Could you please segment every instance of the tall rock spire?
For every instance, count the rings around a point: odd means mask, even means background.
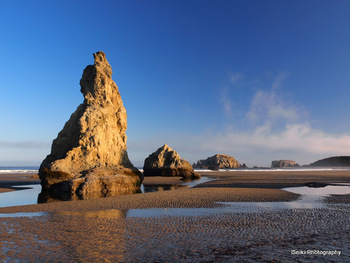
[[[118,183],[123,175],[128,175],[127,182],[132,178],[136,178],[135,185],[139,184],[142,179],[141,173],[133,166],[128,157],[126,144],[127,138],[125,133],[127,128],[127,115],[117,86],[112,79],[112,70],[106,58],[104,52],[100,51],[94,54],[94,65],[87,66],[84,71],[80,81],[81,91],[84,97],[84,101],[71,116],[62,130],[52,144],[51,152],[42,163],[39,170],[40,179],[41,179],[44,192],[59,192],[62,190],[60,185],[70,185],[69,190],[64,193],[73,196],[77,195],[78,198],[87,198],[91,195],[86,188],[87,180],[100,178],[98,180],[102,185],[101,180],[109,175],[108,181],[112,184],[113,179],[119,178]],[[101,190],[101,194],[96,194],[103,196],[102,192],[108,192],[112,196],[111,189],[94,189],[93,191],[97,193]]]

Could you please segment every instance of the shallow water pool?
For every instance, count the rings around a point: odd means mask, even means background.
[[[39,184],[32,184],[28,185],[24,185],[16,186],[17,189],[19,189],[23,188],[23,190],[16,190],[14,191],[2,193],[0,195],[0,207],[7,207],[25,205],[37,204],[38,200],[38,196],[41,191],[41,185]]]
[[[327,196],[337,194],[339,195],[350,194],[350,186],[346,185],[326,185],[328,186],[315,188],[306,186],[298,187],[284,188],[283,190],[303,195],[299,200],[286,202],[217,202],[221,206],[213,208],[162,208],[140,209],[130,209],[127,213],[127,217],[148,218],[152,217],[173,216],[204,216],[221,213],[254,213],[274,211],[284,209],[305,209],[326,208],[326,204],[322,203],[322,199]]]
[[[41,184],[31,184],[29,185],[22,185],[14,186],[18,189],[24,189],[22,190],[18,190],[9,192],[1,193],[0,196],[0,207],[8,207],[25,205],[38,204],[38,196],[41,191]],[[173,190],[180,188],[189,187],[193,187],[199,184],[214,180],[216,179],[206,177],[202,177],[201,179],[176,185],[151,185],[141,186],[141,192],[143,193],[160,191]]]

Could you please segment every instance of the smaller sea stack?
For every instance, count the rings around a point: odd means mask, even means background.
[[[185,180],[192,180],[201,178],[200,174],[194,172],[193,168],[189,162],[183,159],[181,159],[179,154],[169,146],[165,144],[157,150],[148,156],[145,160],[143,168],[144,172],[144,176],[165,176],[169,177],[176,176],[181,176]]]
[[[274,160],[276,161],[272,161],[271,166],[271,168],[282,168],[295,167],[299,167],[299,163],[298,165],[295,161],[291,160]]]
[[[207,169],[215,170],[224,169],[234,169],[243,167],[247,167],[245,165],[241,166],[237,160],[233,157],[227,155],[221,154],[216,154],[216,155],[209,157],[206,159],[201,160],[197,161],[197,163],[192,165],[194,168]]]

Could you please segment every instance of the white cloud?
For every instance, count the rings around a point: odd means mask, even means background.
[[[292,102],[283,90],[283,82],[290,73],[282,73],[274,78],[269,90],[260,90],[255,93],[246,112],[246,116],[248,120],[253,121],[254,127],[249,129],[228,128],[224,131],[217,132],[213,131],[189,137],[173,138],[173,145],[181,152],[190,157],[192,161],[205,158],[216,153],[222,153],[231,155],[237,158],[240,162],[245,162],[249,165],[265,165],[269,166],[271,161],[275,159],[292,159],[302,164],[308,164],[319,159],[335,155],[350,155],[350,134],[331,134],[315,128],[304,118],[307,114],[306,110]],[[233,105],[229,98],[229,88],[224,88],[221,93],[221,100],[226,116],[232,116],[233,112]],[[241,74],[232,74],[230,80],[233,85],[241,78]],[[239,123],[235,123],[235,127],[239,127]]]
[[[144,138],[142,142],[137,141],[133,141],[130,148],[129,157],[137,163],[142,163],[145,157],[166,142],[184,158],[191,162],[206,158],[215,154],[227,154],[233,156],[241,163],[245,163],[249,166],[270,166],[272,160],[281,159],[291,159],[296,161],[300,164],[308,164],[322,158],[340,155],[350,155],[350,134],[330,134],[313,128],[307,123],[287,124],[282,130],[277,132],[269,125],[259,126],[250,131],[242,131],[234,129],[228,129],[223,132],[208,132],[191,136],[176,134],[167,135],[167,139],[161,136],[150,138]],[[139,155],[135,155],[143,150],[143,156]],[[143,149],[147,145],[147,150]]]
[[[274,132],[269,125],[261,126],[250,132],[244,131],[227,131],[223,133],[200,135],[192,140],[202,152],[210,152],[231,154],[242,161],[254,165],[268,165],[273,159],[292,159],[296,160],[302,164],[306,164],[315,161],[319,158],[328,157],[334,155],[350,155],[350,135],[346,134],[341,134],[337,135],[329,134],[311,127],[307,124],[293,124],[286,125],[282,131]]]

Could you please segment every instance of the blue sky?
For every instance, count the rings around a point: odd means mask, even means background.
[[[292,159],[301,164],[307,164],[321,158],[337,155],[350,155],[350,0],[309,0],[305,1],[255,0],[237,1],[233,0],[105,1],[0,1],[0,38],[2,57],[0,66],[1,92],[0,115],[0,165],[39,165],[50,151],[52,141],[83,99],[79,84],[83,69],[93,62],[92,53],[103,50],[113,69],[113,78],[119,88],[128,116],[128,156],[135,165],[142,166],[145,158],[166,142],[190,163],[220,153],[234,156],[241,164],[269,166],[274,159]]]

